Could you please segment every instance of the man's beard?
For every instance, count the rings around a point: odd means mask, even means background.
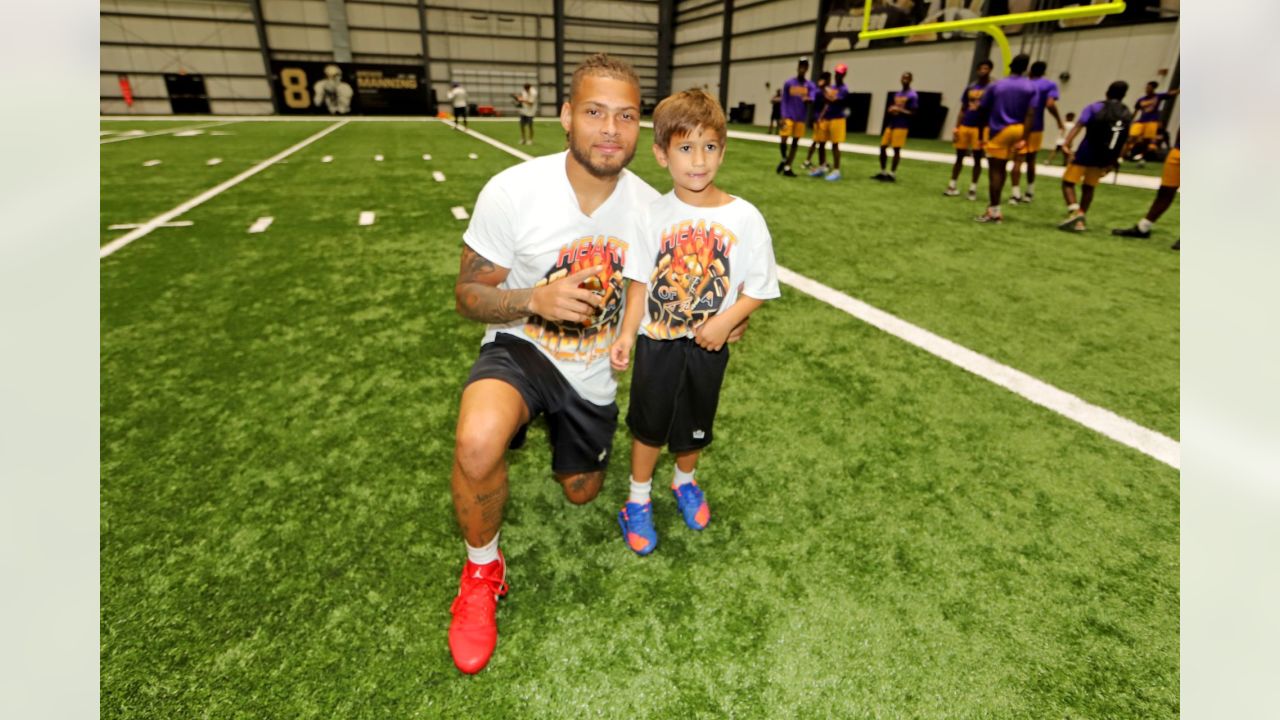
[[[570,132],[568,145],[570,152],[574,159],[592,175],[599,179],[609,179],[617,176],[632,161],[637,147],[632,147],[630,151],[616,168],[594,164],[590,157],[590,145],[585,152],[580,149]]]

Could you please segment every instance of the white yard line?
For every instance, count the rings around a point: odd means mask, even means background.
[[[464,206],[456,206],[451,208],[451,212],[454,218],[460,220],[465,220],[470,216]]]
[[[335,123],[285,150],[175,207],[157,216],[136,229],[100,248],[100,259],[105,258],[134,241],[225,191],[342,127],[348,123],[344,120]]]
[[[374,224],[376,217],[375,211],[360,211],[358,218],[358,225],[363,226],[368,226]]]
[[[1117,179],[1114,173],[1110,173],[1100,181],[1104,183],[1151,190],[1159,189],[1161,177],[1130,174],[1123,174]],[[954,154],[904,149],[901,156],[906,159],[952,165],[955,159]],[[875,156],[880,155],[878,146],[844,142],[838,145],[843,152]],[[775,136],[731,130],[727,133],[730,138],[778,144],[779,139]],[[1066,170],[1062,167],[1037,163],[1036,168],[1037,177],[1046,177],[1061,178]],[[810,139],[801,139],[798,146],[807,148],[813,144]],[[965,164],[971,167],[973,162],[967,158]],[[652,127],[652,123],[642,123],[642,126]]]
[[[777,274],[780,281],[917,347],[1120,443],[1137,450],[1175,469],[1180,469],[1180,443],[1162,434],[1149,429],[1017,370],[932,333],[848,295],[780,266]],[[473,131],[467,131],[469,135],[527,161],[531,156]]]
[[[100,140],[100,145],[108,144],[149,137],[171,134],[193,130],[200,130],[205,128],[221,126],[240,121],[238,120],[228,120],[226,121],[212,122],[199,125],[178,127],[135,135],[123,135]]]
[[[247,230],[248,233],[252,234],[263,233],[272,224],[274,219],[273,216],[263,216],[256,219]]]
[[[433,179],[438,182],[445,182],[446,178],[445,174],[441,171],[436,170],[432,172]]]

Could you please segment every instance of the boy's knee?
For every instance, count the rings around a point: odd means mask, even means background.
[[[573,504],[580,505],[588,503],[595,499],[601,489],[603,480],[603,471],[586,472],[563,475],[556,475],[562,486],[565,497]]]

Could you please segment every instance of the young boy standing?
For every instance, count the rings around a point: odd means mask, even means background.
[[[710,509],[694,475],[698,455],[713,441],[713,423],[730,351],[725,342],[731,330],[769,299],[780,297],[771,239],[764,218],[753,205],[718,188],[713,182],[725,155],[726,119],[716,100],[700,89],[691,89],[664,99],[654,110],[654,158],[671,173],[675,189],[650,204],[623,272],[630,282],[622,328],[609,353],[615,371],[627,371],[634,346],[636,358],[627,423],[633,435],[630,491],[618,518],[625,543],[640,556],[653,552],[658,540],[652,521],[652,477],[664,444],[677,459],[672,489],[686,526],[698,531],[708,526]]]

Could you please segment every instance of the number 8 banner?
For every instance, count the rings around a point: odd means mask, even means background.
[[[291,61],[273,61],[272,66],[273,92],[279,100],[278,107],[284,114],[312,114],[335,115],[362,114],[393,114],[420,115],[433,113],[422,68],[409,66]]]

